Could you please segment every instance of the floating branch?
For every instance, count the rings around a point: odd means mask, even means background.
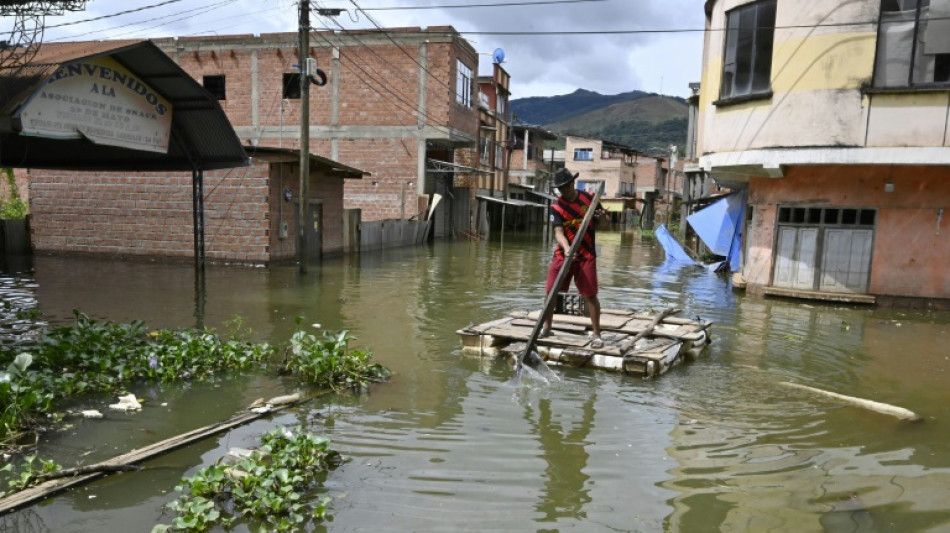
[[[790,387],[796,388],[808,391],[831,398],[842,400],[857,406],[884,414],[890,415],[905,420],[916,422],[923,420],[916,413],[904,408],[888,404],[860,398],[844,395],[816,388],[789,382],[781,382],[780,384]]]

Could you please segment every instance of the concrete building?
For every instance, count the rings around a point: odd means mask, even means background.
[[[605,182],[605,189],[600,201],[610,214],[612,222],[622,222],[636,213],[636,195],[637,185],[635,168],[638,164],[639,153],[632,148],[602,140],[568,135],[565,142],[565,167],[573,173],[579,174],[576,183],[578,189],[593,191],[599,182]]]
[[[927,19],[942,17],[950,8],[946,0],[925,2],[868,0],[848,3],[826,0],[803,3],[790,0],[706,0],[707,29],[730,29],[706,32],[699,110],[698,149],[701,167],[719,183],[744,190],[747,199],[741,273],[750,292],[901,305],[947,305],[950,300],[950,224],[946,211],[950,202],[950,48],[945,21]]]
[[[516,199],[528,199],[525,191],[543,194],[550,197],[550,178],[553,173],[554,162],[545,160],[544,156],[546,143],[557,139],[557,135],[551,132],[538,127],[522,125],[513,125],[511,129],[511,152],[509,174],[509,186],[511,190],[511,196]]]

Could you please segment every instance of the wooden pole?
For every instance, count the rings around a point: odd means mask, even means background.
[[[308,250],[307,241],[308,222],[307,224],[309,192],[309,149],[310,145],[309,136],[309,73],[307,69],[307,61],[309,54],[309,36],[310,26],[309,17],[310,5],[309,0],[300,0],[299,25],[298,65],[300,74],[300,96],[301,100],[300,127],[300,155],[299,164],[300,168],[299,181],[297,254],[300,273],[307,273]]]

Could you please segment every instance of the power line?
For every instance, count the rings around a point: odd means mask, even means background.
[[[238,1],[236,0],[223,0],[216,3],[147,19],[133,22],[109,28],[115,30],[125,28],[135,28],[129,31],[124,33],[115,33],[111,35],[112,39],[119,38],[143,32],[184,20],[183,18],[177,18],[146,28],[136,28],[135,27],[145,23],[168,19],[179,16],[188,16],[186,18],[191,18],[214,10],[219,7]],[[67,37],[59,37],[46,40],[50,42],[66,41],[92,34],[100,34],[103,30],[98,29],[87,32],[78,34],[74,34]],[[246,17],[247,13],[240,15],[241,19]]]
[[[376,89],[372,83],[367,83],[368,87],[379,95],[394,103],[404,111],[410,114],[417,113],[425,120],[426,124],[435,129],[447,134],[452,133],[449,129],[441,125],[429,116],[424,109],[419,109],[416,103],[407,101],[401,96],[390,89],[384,79],[380,80],[361,66],[355,59],[351,59],[348,52],[344,54],[345,47],[340,46],[340,56],[342,60],[345,54],[347,61],[361,71],[366,76],[361,76],[351,69],[350,71],[365,82],[369,79],[383,88],[390,94],[391,98]],[[394,40],[388,32],[377,26],[398,49],[417,65],[424,70],[429,77],[438,81],[451,92],[453,88],[436,77],[423,66]],[[351,33],[350,37],[379,59],[382,66],[390,63],[378,53],[373,46],[368,45],[361,40],[356,33]],[[321,38],[333,47],[333,43],[321,32],[315,32],[315,36]],[[336,20],[331,18],[337,26],[346,31]],[[403,77],[407,82],[412,80],[407,77]],[[325,29],[330,30],[326,25]],[[358,8],[357,4],[353,2]]]
[[[101,20],[115,17],[123,15],[142,11],[182,1],[183,0],[166,0],[166,1],[133,9],[123,11],[83,20],[63,23],[55,25],[50,25],[46,26],[46,29],[56,28],[68,26]]]
[[[456,30],[459,34],[468,35],[502,35],[525,36],[594,35],[660,34],[722,32],[731,31],[727,28],[705,28],[701,29],[691,28],[673,28],[669,29],[614,30],[562,31],[472,31]],[[758,26],[756,30],[763,30],[767,29],[778,30],[807,29],[834,27],[876,26],[880,21],[874,20],[872,21],[864,21],[792,25],[772,26]],[[950,20],[948,16],[942,17],[931,17],[927,18],[921,17],[919,21],[929,21]]]
[[[368,14],[364,12],[367,18],[375,26],[405,55],[417,65],[424,70],[427,75],[447,88],[451,93],[452,89],[450,85],[431,73],[428,69],[418,62],[418,60],[406,51],[393,37]],[[356,7],[357,11],[366,11],[354,0],[349,1]]]
[[[531,2],[527,1],[523,2],[511,2],[487,4],[445,5],[419,6],[395,6],[368,8],[361,8],[362,11],[391,11],[414,10],[447,9],[463,9],[487,7],[501,7],[524,6],[546,5],[557,4],[573,4],[587,2],[603,2],[608,0],[542,0]]]

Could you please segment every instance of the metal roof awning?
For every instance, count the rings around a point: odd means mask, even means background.
[[[151,41],[95,41],[66,43],[44,43],[31,62],[18,69],[0,69],[0,166],[27,168],[116,171],[194,171],[227,168],[246,165],[247,157],[231,124],[216,99]],[[142,118],[142,110],[123,105],[139,94],[139,104],[155,106],[157,119],[170,121],[164,143],[155,143],[152,131],[139,131],[122,125],[137,121],[145,124],[151,117]],[[54,89],[73,80],[89,85],[82,93],[65,94]],[[121,135],[128,141],[124,147],[110,142],[110,138]]]
[[[547,205],[522,200],[497,198],[496,197],[481,195],[477,195],[476,199],[497,203],[519,207],[530,207],[547,208]]]
[[[150,41],[93,41],[65,43],[44,43],[29,63],[16,68],[0,69],[0,167],[88,171],[191,171],[196,266],[203,267],[205,258],[203,173],[207,170],[246,166],[249,160],[229,120],[214,96]]]
[[[425,170],[428,172],[433,172],[450,173],[455,172],[492,174],[491,171],[484,170],[473,167],[469,167],[452,163],[429,158],[427,158],[427,164],[431,166]]]
[[[550,201],[555,201],[558,197],[552,194],[543,192],[536,190],[529,190],[528,192],[535,195]]]
[[[366,176],[373,175],[369,172],[345,165],[330,159],[310,153],[310,170],[318,169],[331,175],[345,179],[361,179]],[[247,146],[246,150],[251,157],[274,163],[299,163],[300,154],[299,149],[289,149],[269,147],[259,147]]]

